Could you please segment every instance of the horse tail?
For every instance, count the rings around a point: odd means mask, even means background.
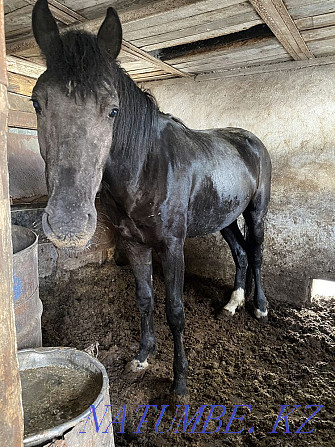
[[[245,296],[248,297],[252,291],[254,279],[255,250],[258,249],[258,262],[262,264],[262,258],[264,234],[264,218],[267,212],[270,197],[271,181],[271,160],[268,152],[262,141],[258,139],[255,135],[248,133],[249,140],[253,143],[250,147],[257,155],[258,161],[258,179],[255,193],[248,206],[243,214],[245,222],[245,233],[246,249],[248,260],[248,264],[246,278]]]

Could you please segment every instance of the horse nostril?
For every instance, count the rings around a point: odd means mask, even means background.
[[[95,219],[95,215],[92,213],[88,213],[87,216],[87,221],[88,225],[94,225]]]

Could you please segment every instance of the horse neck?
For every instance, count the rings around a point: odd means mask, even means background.
[[[120,103],[119,114],[115,123],[113,138],[108,168],[113,171],[113,175],[119,180],[120,185],[127,185],[132,189],[136,186],[144,169],[151,151],[155,144],[157,133],[157,121],[159,113],[158,109],[152,97],[138,88],[136,84],[118,66],[116,88],[119,98]]]
[[[113,183],[116,187],[127,188],[133,191],[142,175],[147,161],[148,151],[144,150],[138,154],[138,151],[132,154],[129,150],[125,151],[121,146],[116,148],[113,148],[107,161],[105,170],[108,175],[113,177]]]

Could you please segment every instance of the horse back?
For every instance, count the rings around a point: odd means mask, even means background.
[[[163,141],[161,151],[168,154],[168,159],[173,161],[170,176],[173,182],[167,183],[167,205],[172,215],[176,216],[176,211],[187,216],[185,223],[187,236],[192,237],[217,231],[231,224],[246,208],[256,193],[262,180],[263,172],[269,162],[269,156],[266,149],[260,140],[250,132],[242,129],[234,128],[215,129],[202,131],[193,131],[177,122],[167,127]]]

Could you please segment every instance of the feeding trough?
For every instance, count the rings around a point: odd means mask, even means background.
[[[37,446],[42,447],[56,446],[77,447],[114,447],[113,428],[108,426],[112,420],[109,396],[109,383],[106,371],[100,362],[88,354],[72,348],[38,348],[22,350],[18,353],[25,427],[24,442],[25,447]],[[91,406],[94,405],[97,421],[101,425],[98,432]]]

